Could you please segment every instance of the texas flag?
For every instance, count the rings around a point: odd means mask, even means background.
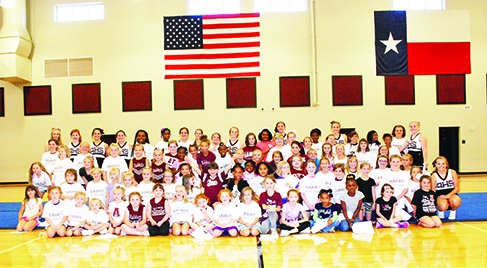
[[[443,10],[441,11],[374,11],[375,31],[376,67],[377,75],[425,75],[448,74],[471,74],[470,49],[470,20],[468,11]]]

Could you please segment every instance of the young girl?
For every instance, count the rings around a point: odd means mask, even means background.
[[[286,132],[286,124],[282,121],[278,121],[275,126],[274,130],[276,135],[279,134],[284,138],[286,138],[287,133]],[[286,142],[285,144],[287,144]]]
[[[161,134],[160,138],[163,139],[159,141],[154,148],[160,150],[160,151],[164,151],[168,149],[168,145],[171,134],[171,130],[168,128],[162,128],[161,130]]]
[[[29,169],[29,184],[34,185],[36,188],[41,199],[42,197],[43,199],[44,194],[48,189],[51,185],[51,179],[48,173],[43,165],[39,162],[36,162],[32,163]]]
[[[328,158],[330,162],[332,167],[335,163],[335,158],[333,155],[333,149],[332,144],[328,143],[324,143],[322,146],[322,158]]]
[[[273,169],[273,174],[275,174],[277,170],[277,164],[282,161],[283,161],[283,156],[281,152],[279,151],[274,151],[271,156],[272,158],[272,159],[269,163],[272,171]],[[276,174],[275,177],[277,177]]]
[[[248,133],[245,138],[245,146],[242,148],[244,152],[244,157],[245,161],[251,160],[252,158],[252,153],[256,148],[256,140],[257,142],[256,135],[253,133]]]
[[[211,135],[211,141],[209,147],[209,151],[215,154],[217,154],[219,145],[220,145],[221,139],[221,135],[217,132],[216,132]],[[200,144],[200,149],[201,147],[201,142]]]
[[[60,199],[65,201],[69,203],[74,203],[74,198],[76,193],[81,192],[85,193],[85,190],[81,184],[77,183],[78,179],[78,177],[77,173],[75,169],[68,169],[65,173],[65,181],[60,187],[63,193]]]
[[[252,152],[252,159],[250,159],[256,163],[256,164],[261,162],[263,160],[264,156],[264,155],[261,149],[258,148],[256,149]]]
[[[132,146],[130,143],[126,142],[126,135],[124,131],[123,130],[119,130],[116,134],[117,143],[115,144],[118,146],[119,150],[119,156],[125,161],[127,166],[128,166],[129,163],[131,158],[130,155],[131,149],[132,151]]]
[[[372,211],[375,209],[376,191],[375,189],[376,183],[373,178],[370,178],[369,175],[371,168],[370,163],[365,162],[360,165],[361,175],[356,181],[358,186],[358,190],[364,194],[361,210],[358,216],[359,220],[363,222],[365,212],[365,217],[368,222],[372,219]]]
[[[172,230],[172,235],[176,236],[189,234],[190,225],[192,222],[193,206],[186,197],[186,191],[183,185],[178,185],[175,189],[175,197],[173,202],[171,202],[170,209],[170,222]]]
[[[109,203],[108,208],[109,221],[109,225],[108,232],[112,234],[120,235],[122,230],[122,225],[124,222],[125,209],[126,211],[128,204],[124,199],[125,194],[125,190],[122,186],[118,185],[113,189],[113,201]]]
[[[191,146],[190,144],[188,151],[189,151],[189,155],[192,159],[196,161],[197,155],[199,152],[199,143],[198,145],[194,144],[192,144]]]
[[[312,148],[305,154],[307,155],[309,160],[307,161],[313,161],[318,168],[319,166],[319,162],[318,155],[317,151],[313,148]],[[316,168],[315,173],[316,174],[319,170],[320,169]]]
[[[456,218],[456,211],[459,207],[461,205],[462,201],[458,194],[460,190],[459,179],[457,174],[455,170],[449,168],[448,160],[443,156],[439,156],[433,161],[433,165],[435,169],[431,176],[431,181],[432,185],[431,189],[436,192],[437,196],[437,203],[439,212],[438,215],[440,218],[444,218],[444,211],[450,210],[449,218],[448,219],[452,220]]]
[[[221,142],[218,148],[218,153],[216,156],[215,162],[218,164],[219,168],[219,172],[223,172],[232,160],[232,158],[231,151],[222,143]]]
[[[298,203],[299,199],[299,191],[295,189],[288,190],[287,196],[288,202],[283,205],[282,211],[281,226],[280,224],[281,232],[281,236],[287,236],[291,234],[300,233],[310,233],[310,223],[304,206]]]
[[[226,188],[230,190],[232,193],[232,201],[236,204],[240,203],[238,202],[239,198],[241,194],[241,192],[245,187],[249,187],[249,185],[248,181],[244,180],[243,176],[244,172],[244,168],[242,166],[236,165],[235,165],[232,170],[232,178],[229,178]]]
[[[106,212],[105,213],[105,208],[101,200],[97,198],[92,198],[90,201],[90,211],[88,214],[87,220],[84,226],[85,230],[81,231],[83,236],[87,236],[92,235],[98,233],[102,235],[106,235],[109,225],[109,218]]]
[[[158,149],[154,149],[154,157],[152,160],[151,166],[152,170],[152,177],[154,178],[154,182],[157,183],[162,183],[162,179],[164,176],[164,172],[166,169],[166,164],[164,161],[164,156],[162,150]]]
[[[62,139],[61,136],[61,129],[56,127],[53,127],[51,130],[51,131],[49,139],[52,139],[56,141],[58,145],[59,146],[63,145]],[[44,151],[44,152],[48,152],[49,150],[49,144],[46,144]]]
[[[256,164],[254,161],[250,160],[249,160],[245,162],[245,166],[244,175],[243,173],[244,180],[249,181],[255,176],[255,170]]]
[[[84,166],[84,159],[88,156],[94,157],[90,154],[90,150],[89,143],[85,142],[81,142],[79,146],[79,151],[78,155],[75,156],[73,160],[73,164],[75,169],[78,170]],[[94,163],[93,163],[95,167],[98,167],[98,164],[95,160]]]
[[[381,182],[382,178],[388,174],[390,170],[389,165],[389,157],[385,155],[381,155],[377,157],[375,169],[373,169],[370,173],[370,177],[374,179],[376,183],[377,187],[378,186],[382,184]],[[382,188],[376,187],[376,196],[380,196],[380,189]]]
[[[345,169],[344,165],[339,163],[333,166],[333,173],[335,177],[335,178],[332,183],[330,188],[332,189],[333,193],[333,203],[337,204],[340,208],[341,206],[340,197],[341,195],[347,193],[345,179],[344,180],[345,175]]]
[[[171,214],[171,210],[169,201],[164,197],[164,189],[161,183],[156,183],[153,187],[153,193],[154,197],[148,202],[146,214],[148,219],[148,229],[150,236],[155,236],[159,235],[164,236],[168,236],[170,227],[169,221]]]
[[[178,168],[179,166],[178,156],[177,155],[178,144],[176,140],[170,140],[168,144],[168,150],[169,152],[164,155],[164,162],[167,163],[167,168],[173,170],[174,173]]]
[[[310,137],[312,141],[312,143],[311,147],[315,149],[318,153],[318,156],[319,160],[322,156],[321,154],[322,152],[322,147],[323,143],[319,141],[320,138],[322,134],[321,130],[317,128],[315,128],[310,131]]]
[[[346,166],[346,170],[345,170],[347,175],[352,174],[356,177],[355,178],[359,177],[360,176],[359,171],[359,161],[357,157],[355,156],[350,157],[352,158],[348,158]]]
[[[111,168],[109,172],[109,175],[111,183],[107,185],[106,190],[106,199],[105,204],[109,204],[114,201],[113,192],[113,191],[117,186],[121,186],[123,185],[121,180],[120,179],[120,172],[118,168]],[[108,205],[107,208],[108,210]]]
[[[273,140],[272,139],[273,136],[269,129],[264,129],[259,133],[258,137],[259,141],[257,144],[257,146],[262,152],[262,154],[265,158],[267,154],[267,153],[271,148],[275,146],[275,144]]]
[[[86,201],[86,194],[83,192],[78,192],[74,194],[74,206],[69,206],[67,225],[66,236],[70,237],[71,236],[81,236],[84,229],[83,228],[87,220],[89,213],[89,208],[85,205]]]
[[[140,144],[135,144],[133,148],[134,157],[131,159],[129,165],[128,170],[134,173],[135,179],[138,184],[142,181],[142,172],[144,168],[149,167],[150,167],[150,164],[149,159],[144,156],[144,147]]]
[[[231,202],[231,191],[227,189],[222,189],[218,194],[218,201],[220,202],[215,208],[214,214],[214,218],[215,226],[213,230],[213,235],[216,237],[220,237],[222,234],[227,233],[231,236],[234,237],[238,235],[238,229],[236,225],[238,217],[237,209],[236,205]]]
[[[320,171],[316,174],[316,178],[322,181],[323,181],[324,187],[323,185],[323,189],[330,189],[333,181],[335,180],[334,172],[330,172],[330,160],[327,158],[322,158],[320,161]]]
[[[351,157],[351,156],[355,155],[356,151],[357,151],[358,145],[359,136],[357,132],[356,131],[352,131],[348,134],[349,144],[348,142],[345,146],[345,153],[347,157]]]
[[[183,127],[179,129],[180,139],[178,143],[178,147],[181,146],[188,148],[189,148],[190,145],[194,143],[190,140],[189,139],[189,130],[187,127]]]
[[[65,179],[64,175],[67,169],[72,168],[73,168],[73,163],[69,158],[69,148],[65,145],[60,145],[58,148],[58,159],[54,168],[53,173],[52,184],[55,186],[60,186],[65,180]]]
[[[290,168],[289,164],[285,161],[282,161],[278,163],[276,172],[278,176],[276,180],[275,181],[276,185],[275,190],[283,197],[283,203],[287,202],[287,192],[291,189],[295,189],[298,187],[299,183],[299,179],[294,176],[290,173]]]
[[[320,232],[335,232],[335,228],[341,223],[338,219],[338,214],[339,208],[334,204],[330,202],[333,196],[332,192],[329,188],[328,190],[321,189],[318,195],[320,202],[315,205],[313,213],[313,219],[311,222],[311,232],[314,234]]]
[[[127,172],[128,170],[127,164],[123,158],[119,156],[120,152],[120,147],[116,144],[112,143],[109,147],[109,156],[105,158],[105,159],[102,166],[103,175],[103,179],[108,183],[110,183],[108,175],[108,170],[109,172],[110,168],[115,167],[119,169],[122,177],[123,173]]]
[[[265,178],[269,175],[269,169],[270,169],[269,165],[265,162],[260,162],[256,167],[256,172],[255,170],[256,175],[250,180],[248,181],[249,185],[254,191],[257,195],[260,195],[264,190],[263,182]]]
[[[347,137],[345,134],[341,134],[340,132],[341,130],[341,126],[340,122],[336,121],[332,121],[330,122],[331,126],[331,130],[333,135],[335,139],[335,144],[333,145],[340,144],[346,144],[347,142]]]
[[[396,190],[394,195],[398,201],[398,208],[397,215],[401,215],[403,220],[409,220],[410,217],[403,209],[405,205],[405,198],[402,198],[408,193],[408,182],[410,176],[408,172],[402,171],[401,172],[400,167],[401,163],[399,155],[394,155],[390,157],[390,161],[391,169],[384,176],[380,181],[381,187],[386,183],[388,183]]]
[[[362,201],[364,196],[362,192],[358,191],[357,188],[358,188],[357,183],[354,178],[347,178],[346,183],[346,188],[347,192],[341,195],[340,200],[341,204],[342,214],[341,214],[344,218],[337,227],[341,231],[345,232],[351,230],[353,223],[359,219],[357,217],[362,207]]]
[[[307,216],[310,217],[315,207],[315,205],[318,201],[319,195],[320,190],[325,188],[325,182],[319,177],[315,177],[316,164],[313,160],[306,162],[306,169],[308,174],[300,181],[299,186],[300,195],[307,213]]]
[[[164,172],[163,183],[164,190],[165,194],[165,198],[171,201],[174,200],[176,184],[174,182],[174,176],[172,172],[167,170],[167,171]]]
[[[93,180],[93,177],[91,176],[91,172],[94,167],[94,159],[90,154],[88,157],[87,155],[83,161],[83,167],[79,169],[77,170],[79,170],[80,180],[79,179],[80,184],[84,186],[85,187],[89,182]]]
[[[66,235],[66,229],[65,225],[68,217],[67,215],[68,209],[67,203],[66,203],[59,199],[62,194],[61,188],[57,186],[52,186],[54,187],[49,188],[48,193],[50,201],[47,202],[44,208],[42,216],[48,224],[46,228],[47,236],[51,238],[58,234],[61,237]]]
[[[143,180],[137,185],[137,192],[141,193],[142,203],[147,207],[147,203],[154,197],[153,191],[153,187],[155,184],[151,181],[152,175],[152,170],[149,168],[144,168],[142,171],[142,176]]]
[[[405,197],[408,202],[406,204],[407,209],[408,207],[408,212],[412,212],[411,202],[415,192],[419,189],[420,189],[420,185],[419,180],[422,174],[422,170],[420,167],[416,166],[412,166],[410,170],[410,179],[408,182],[408,192],[405,196]]]
[[[70,133],[71,141],[68,145],[68,146],[70,150],[70,157],[71,161],[73,161],[75,156],[79,154],[80,150],[79,146],[82,139],[80,132],[78,129],[72,129]]]
[[[93,181],[89,182],[86,188],[86,193],[88,198],[89,204],[90,209],[91,207],[91,200],[94,198],[101,200],[104,208],[104,204],[103,204],[106,200],[107,188],[108,184],[104,181],[101,179],[102,173],[101,169],[97,168],[93,168],[91,172],[91,176],[93,177]]]
[[[32,231],[38,224],[38,219],[43,213],[43,206],[42,201],[35,186],[31,185],[28,185],[25,190],[25,196],[24,198],[18,214],[18,223],[16,229],[19,233],[23,231],[28,232]]]
[[[408,172],[410,171],[413,160],[412,156],[411,155],[406,153],[407,154],[402,155],[401,158],[401,169]]]
[[[381,197],[377,198],[376,203],[376,209],[377,217],[376,228],[391,227],[406,228],[410,225],[406,222],[401,222],[402,218],[400,215],[396,215],[397,203],[397,199],[393,196],[394,188],[389,184],[384,184],[381,190]]]
[[[302,169],[303,164],[302,159],[300,156],[293,156],[291,159],[290,168],[291,174],[300,180],[305,176],[307,175],[306,170],[304,169]]]
[[[359,166],[361,163],[368,162],[371,166],[374,164],[376,156],[377,156],[377,150],[374,155],[374,153],[370,151],[369,146],[366,139],[362,138],[363,139],[360,139],[356,154],[354,155],[357,157]]]
[[[277,222],[279,219],[279,214],[281,210],[282,204],[282,197],[279,193],[275,191],[276,182],[274,178],[269,176],[264,181],[264,186],[266,191],[260,194],[259,200],[259,204],[262,208],[263,213],[261,221],[262,225],[262,233],[267,234],[270,230],[272,235],[277,235],[277,229],[276,231]],[[283,162],[287,164],[285,161],[280,161]]]
[[[149,136],[147,132],[148,131],[142,130],[141,129],[136,132],[134,140],[134,147],[132,147],[132,149],[131,156],[134,157],[134,149],[136,144],[141,144],[144,148],[144,156],[148,158],[150,162],[152,159],[154,147],[150,144]]]
[[[301,144],[297,141],[293,141],[291,144],[291,152],[292,156],[287,159],[288,162],[290,162],[293,156],[300,156],[303,162],[303,164],[309,160],[307,156],[308,155],[303,154],[303,149],[302,151]]]
[[[182,184],[185,188],[187,195],[187,199],[190,201],[188,202],[194,203],[194,200],[197,195],[201,193],[201,187],[196,185],[196,180],[194,175],[186,174],[188,175],[184,175],[182,180]]]
[[[233,164],[233,162],[227,166],[227,167],[223,172],[219,173],[218,172],[219,169],[217,164],[215,162],[211,162],[208,167],[208,173],[201,173],[199,174],[202,179],[203,189],[204,187],[204,192],[210,199],[210,203],[213,205],[217,200],[218,194],[223,187],[223,182],[227,179],[227,175],[230,169]]]
[[[193,215],[194,219],[192,224],[191,222],[191,229],[196,230],[199,228],[203,228],[207,232],[211,232],[215,226],[213,220],[214,212],[213,208],[209,204],[209,199],[206,195],[202,194],[198,194],[195,198],[195,204],[196,206],[193,211]]]
[[[393,137],[392,140],[391,145],[399,149],[401,148],[405,141],[406,131],[404,126],[400,125],[395,125],[393,128],[392,133]]]
[[[107,154],[108,149],[108,145],[104,142],[101,139],[102,135],[104,135],[104,130],[100,128],[94,128],[92,131],[92,137],[93,141],[90,145],[90,152],[95,158],[99,167],[101,167],[105,158]]]
[[[350,156],[351,157],[355,155],[351,155],[348,157],[346,153],[345,146],[342,144],[337,144],[335,147],[336,156],[332,159],[334,162],[334,164],[339,163],[341,163],[346,164]]]
[[[436,207],[437,203],[437,194],[431,190],[431,178],[427,175],[423,175],[420,179],[421,188],[415,192],[412,201],[413,213],[418,221],[418,226],[429,228],[440,227],[442,224],[441,219],[436,215],[437,211]]]
[[[302,142],[304,153],[307,154],[307,152],[308,152],[312,145],[312,141],[311,137],[306,136],[303,138],[303,142]]]
[[[200,143],[202,139],[203,134],[203,130],[201,129],[196,129],[194,132],[195,140],[194,138],[194,143],[192,145],[193,145],[196,147],[197,151],[200,145]],[[191,147],[191,145],[189,146]],[[189,147],[188,149],[190,149]]]
[[[378,133],[374,130],[372,130],[367,133],[367,138],[368,146],[370,151],[373,155],[377,155],[378,149],[381,145],[380,141],[379,140]],[[359,146],[360,148],[360,145]]]
[[[265,160],[267,162],[272,162],[273,159],[275,154],[277,153],[281,153],[281,156],[284,157],[284,154],[286,158],[282,158],[284,159],[288,159],[291,155],[291,152],[284,149],[284,139],[282,135],[280,134],[276,134],[275,138],[274,136],[274,141],[276,145],[272,148],[269,151]]]
[[[232,126],[229,130],[230,139],[228,140],[226,145],[230,150],[232,153],[233,154],[237,151],[235,150],[242,148],[242,146],[238,138],[239,138],[239,131],[238,127],[234,126]]]
[[[237,226],[240,234],[241,235],[246,237],[251,235],[256,236],[261,233],[261,226],[259,222],[261,215],[261,209],[257,202],[259,201],[257,196],[251,187],[247,187],[242,190],[241,198],[240,196],[241,203],[237,206],[238,214],[238,222]]]
[[[121,236],[129,235],[144,236],[149,236],[148,226],[146,223],[147,220],[146,215],[146,211],[143,204],[141,202],[141,197],[140,193],[136,192],[132,192],[129,196],[129,205],[128,205],[124,215],[124,223],[122,226]]]
[[[128,199],[129,195],[133,192],[137,191],[135,177],[134,179],[134,174],[131,172],[126,172],[123,176],[123,181],[122,179],[123,186],[125,189],[125,198]]]
[[[58,150],[57,152],[58,145],[56,140],[50,139],[48,142],[48,146],[49,150],[42,155],[41,162],[44,166],[46,169],[48,173],[52,175],[54,168],[55,170],[56,163],[58,159]]]

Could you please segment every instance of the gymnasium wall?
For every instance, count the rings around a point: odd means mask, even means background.
[[[373,10],[391,10],[392,0],[316,0],[316,9],[318,106],[287,108],[279,108],[279,76],[312,75],[311,28],[311,13],[261,14],[261,76],[257,78],[257,108],[226,109],[225,79],[204,79],[204,110],[173,111],[173,80],[163,80],[162,16],[187,14],[186,1],[172,0],[157,1],[153,0],[142,1],[128,0],[105,1],[105,21],[54,23],[54,5],[80,1],[43,0],[28,1],[30,33],[34,44],[32,63],[33,69],[32,85],[52,85],[52,116],[24,116],[22,86],[0,81],[0,87],[5,87],[5,117],[0,117],[0,134],[2,147],[0,157],[0,182],[27,181],[27,171],[31,162],[39,161],[52,127],[61,127],[63,142],[68,143],[70,129],[79,128],[85,140],[90,140],[91,129],[101,126],[109,135],[123,128],[132,142],[136,129],[147,129],[152,144],[158,143],[160,127],[171,127],[175,138],[180,127],[187,126],[192,134],[195,128],[201,128],[207,133],[220,132],[226,140],[229,127],[236,124],[242,136],[251,131],[257,132],[265,127],[272,129],[278,120],[286,121],[288,130],[297,130],[299,138],[309,134],[310,129],[317,127],[327,134],[332,120],[340,121],[343,128],[355,128],[363,138],[369,130],[374,129],[380,133],[389,132],[396,123],[406,125],[413,120],[421,121],[421,131],[429,140],[429,163],[438,153],[438,127],[460,126],[460,140],[466,140],[466,144],[460,144],[460,172],[486,172],[487,146],[482,142],[487,131],[486,80],[487,66],[486,1],[447,1],[447,9],[470,10],[472,74],[466,75],[466,102],[474,108],[470,111],[463,110],[463,105],[436,105],[436,76],[416,76],[415,81],[415,105],[385,105],[384,78],[375,75],[374,29]],[[81,57],[94,56],[94,77],[45,79],[43,72],[44,59]],[[332,106],[332,75],[363,75],[363,106]],[[152,112],[122,112],[122,97],[121,82],[126,81],[152,81]],[[101,83],[101,113],[83,114],[72,114],[71,84]],[[243,12],[252,12],[252,0],[242,0]]]

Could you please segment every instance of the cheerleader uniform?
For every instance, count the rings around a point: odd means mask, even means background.
[[[241,145],[240,140],[236,140],[235,143],[232,143],[229,139],[226,145],[230,150],[232,154],[235,154],[236,150],[240,149],[241,147]]]
[[[155,198],[150,199],[150,203],[151,209],[150,214],[156,223],[162,220],[167,213],[165,209],[165,204],[166,200],[163,196],[160,201],[156,203]],[[156,225],[152,225],[149,220],[148,223],[148,229],[150,236],[154,236],[158,235],[167,236],[169,233],[170,226],[169,221],[165,221],[160,227]]]
[[[442,177],[438,172],[435,172],[431,175],[436,177],[436,192],[437,196],[446,195],[448,195],[455,188],[454,183],[453,177],[450,171],[451,170],[447,170],[446,176]]]
[[[163,182],[164,171],[166,170],[166,163],[163,162],[159,165],[158,165],[154,162],[153,161],[151,165],[153,176],[154,182],[161,183]]]
[[[101,141],[97,144],[96,145],[93,141],[90,145],[90,152],[92,156],[96,159],[99,168],[100,167],[101,167],[105,158],[106,154],[106,152],[105,148],[106,144],[102,141]]]
[[[424,161],[423,157],[422,146],[420,139],[420,133],[417,133],[414,137],[410,136],[407,142],[407,149],[409,154],[413,157],[413,161],[412,165],[420,166],[422,169]]]
[[[79,143],[76,145],[75,146],[72,142],[68,144],[68,147],[70,151],[70,160],[73,161],[74,161],[75,156],[77,156],[80,152],[80,143]]]
[[[143,170],[146,166],[146,157],[143,157],[140,159],[133,158],[132,161],[132,171],[134,174],[135,179],[137,183],[139,183],[143,180],[142,173]]]
[[[131,158],[129,154],[130,154],[130,145],[126,142],[122,145],[121,146],[118,142],[117,144],[120,148],[120,151],[119,156],[123,158],[121,159],[124,159],[128,167]]]

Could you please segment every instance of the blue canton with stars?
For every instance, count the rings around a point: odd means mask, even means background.
[[[202,24],[203,21],[202,16],[175,16],[173,17],[164,17],[164,49],[167,50],[198,49],[203,49],[203,29]]]

